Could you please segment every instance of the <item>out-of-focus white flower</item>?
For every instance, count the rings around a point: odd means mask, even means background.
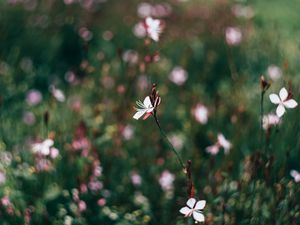
[[[64,94],[62,90],[55,88],[55,86],[51,85],[50,87],[50,91],[56,100],[60,102],[64,102],[65,100],[66,99]]]
[[[183,85],[187,79],[188,78],[188,74],[182,67],[178,66],[176,66],[176,68],[175,66],[169,75],[169,78],[171,81],[179,86]]]
[[[137,111],[134,115],[133,118],[137,120],[145,114],[144,118],[143,118],[144,120],[148,118],[150,116],[154,109],[154,106],[152,104],[149,96],[147,96],[144,100],[143,102],[139,101],[136,102],[137,106],[141,108],[135,108],[136,112]]]
[[[205,220],[205,218],[202,211],[204,208],[206,204],[206,201],[204,200],[196,201],[196,199],[195,198],[191,198],[186,202],[187,206],[184,207],[180,209],[180,213],[184,214],[186,218],[187,217],[193,216],[194,220],[197,222],[204,222]]]
[[[291,170],[290,173],[290,174],[294,179],[294,181],[298,183],[299,181],[300,183],[300,173],[299,172],[295,170]]]
[[[217,142],[213,145],[207,147],[206,150],[209,153],[213,155],[215,155],[219,152],[220,148],[223,148],[225,154],[228,154],[232,146],[232,144],[225,138],[223,134],[219,133],[217,137]]]
[[[161,25],[161,21],[158,19],[154,19],[150,17],[147,17],[145,20],[145,24],[147,35],[152,39],[157,42],[159,39],[159,35],[161,34],[162,30]]]
[[[141,177],[136,171],[132,171],[131,174],[130,179],[131,177],[131,181],[134,186],[140,186],[142,182],[142,178]]]
[[[39,153],[46,156],[49,155],[51,150],[54,143],[54,141],[50,139],[48,139],[44,140],[44,141],[40,143],[36,143],[32,145],[32,149],[34,153]]]
[[[133,135],[134,135],[134,131],[132,126],[128,125],[126,125],[122,130],[122,135],[125,140],[129,140],[132,139]]]
[[[31,90],[28,92],[26,97],[26,101],[28,105],[33,106],[39,104],[42,100],[42,96],[41,92],[37,91],[39,90],[32,89],[34,90]]]
[[[242,38],[242,33],[240,29],[236,27],[227,27],[225,32],[225,36],[227,44],[230,45],[237,45],[241,42]]]
[[[184,143],[184,139],[182,135],[178,134],[173,134],[169,136],[169,139],[172,144],[174,147],[174,148],[179,150],[182,149]]]
[[[274,65],[270,65],[267,69],[267,72],[270,78],[275,81],[276,80],[278,80],[282,75],[282,71],[278,66]]]
[[[123,61],[126,62],[130,65],[134,65],[138,63],[139,56],[137,52],[133,50],[128,50],[124,52],[122,56]]]
[[[198,103],[192,110],[192,113],[196,120],[198,122],[202,124],[206,124],[208,121],[208,111],[207,107],[202,104]]]
[[[140,22],[136,24],[133,28],[133,32],[136,37],[140,38],[144,38],[146,35],[147,34],[146,29],[143,22]]]
[[[244,6],[240,4],[237,4],[232,7],[232,11],[235,16],[241,18],[249,19],[253,18],[253,17],[255,14],[252,7],[248,6]]]
[[[137,12],[140,17],[143,18],[150,16],[151,16],[151,15],[153,8],[151,4],[144,2],[143,2],[139,4],[137,8]]]
[[[281,122],[280,118],[276,115],[272,113],[271,114],[265,115],[263,117],[263,129],[266,130],[271,127],[274,126],[276,126],[280,124]]]
[[[169,191],[173,189],[173,183],[175,179],[175,178],[174,174],[170,173],[168,170],[164,170],[166,171],[163,171],[159,179],[159,183],[164,191]]]
[[[274,104],[278,104],[276,111],[276,113],[278,117],[282,117],[283,116],[285,112],[285,108],[295,108],[298,104],[295,100],[291,98],[291,94],[289,94],[287,90],[285,88],[281,88],[279,95],[273,93],[269,95],[270,101]]]

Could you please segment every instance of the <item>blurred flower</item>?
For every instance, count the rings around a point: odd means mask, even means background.
[[[184,139],[183,139],[182,135],[178,134],[173,134],[169,136],[169,139],[171,143],[174,147],[174,148],[179,150],[182,149],[184,143]]]
[[[36,143],[32,145],[32,149],[34,153],[39,153],[46,156],[50,154],[51,149],[53,149],[53,147],[52,147],[54,143],[54,141],[50,139],[48,139],[44,140],[44,141],[40,143]]]
[[[92,39],[93,35],[93,34],[89,29],[85,27],[81,27],[79,30],[79,34],[81,38],[85,41],[90,41]]]
[[[147,96],[144,100],[143,102],[139,101],[136,101],[137,106],[141,107],[139,108],[135,108],[136,112],[137,111],[134,115],[133,118],[137,120],[145,114],[144,118],[143,118],[144,120],[148,118],[150,116],[154,109],[154,106],[152,104],[149,96]]]
[[[228,27],[227,29],[226,27],[225,35],[226,41],[228,45],[237,45],[241,42],[242,38],[242,33],[240,29],[236,27]]]
[[[0,171],[0,185],[5,183],[6,179],[5,173],[4,173]]]
[[[237,17],[248,19],[249,19],[253,18],[254,14],[255,14],[252,7],[248,6],[244,6],[240,4],[237,4],[233,6],[232,9],[233,14]]]
[[[169,16],[172,12],[172,6],[171,8],[170,4],[166,3],[161,3],[163,4],[157,4],[152,7],[152,16],[157,17],[165,17]]]
[[[174,174],[170,173],[168,170],[164,170],[166,171],[163,171],[159,179],[159,183],[164,191],[169,191],[173,189],[173,183],[175,179],[175,178]]]
[[[136,24],[133,28],[133,32],[136,37],[141,38],[145,37],[146,35],[146,30],[143,22],[140,22]]]
[[[285,88],[281,88],[280,92],[279,93],[279,97],[278,95],[273,93],[269,95],[270,101],[274,104],[278,104],[278,106],[276,110],[276,113],[278,117],[282,117],[283,116],[285,112],[285,108],[294,108],[298,105],[297,103],[292,97],[291,93],[288,92]]]
[[[197,122],[201,123],[202,124],[206,124],[208,120],[208,111],[207,107],[203,105],[200,103],[198,103],[192,110],[192,114],[193,114]]]
[[[188,74],[187,74],[186,70],[185,70],[181,67],[179,66],[177,66],[174,68],[173,69],[169,75],[169,78],[171,81],[179,86],[183,85],[187,79],[188,78]]]
[[[50,151],[50,156],[53,160],[54,159],[59,155],[59,150],[56,148],[51,148]]]
[[[263,128],[264,130],[268,130],[270,127],[279,125],[281,122],[280,118],[276,115],[271,113],[272,114],[264,115],[263,118]]]
[[[191,198],[186,202],[187,206],[184,207],[180,209],[180,213],[184,214],[186,216],[184,217],[189,217],[193,215],[194,220],[197,222],[204,222],[205,220],[205,218],[202,211],[200,210],[203,210],[206,204],[206,202],[205,200],[201,200],[197,202],[196,203],[196,199],[192,198]]]
[[[294,179],[294,181],[298,183],[299,181],[300,183],[300,173],[299,172],[295,170],[291,170],[290,173],[290,174]]]
[[[139,4],[137,8],[137,12],[140,17],[143,18],[150,16],[151,16],[152,9],[152,5],[148,3],[144,2],[143,2]]]
[[[80,186],[80,192],[82,193],[86,193],[88,190],[88,188],[86,184],[84,183],[83,182]]]
[[[132,137],[134,136],[134,131],[132,126],[130,125],[126,125],[122,130],[122,135],[125,140],[129,140],[133,138]]]
[[[157,42],[159,40],[159,36],[162,31],[161,25],[161,21],[157,19],[153,19],[152,17],[147,17],[145,20],[145,24],[144,24],[146,31],[147,35],[152,39]]]
[[[139,56],[137,52],[133,50],[127,50],[123,53],[122,57],[123,61],[128,63],[129,65],[133,65],[137,64]]]
[[[140,186],[142,182],[142,178],[141,177],[136,171],[132,171],[131,174],[131,181],[134,186]]]
[[[28,92],[26,97],[26,101],[28,105],[33,106],[39,104],[42,100],[42,94],[37,90],[33,89]]]
[[[96,191],[94,192],[101,190],[103,187],[103,183],[95,179],[93,179],[89,182],[88,186],[91,191]]]
[[[223,134],[219,133],[217,138],[217,142],[213,145],[212,146],[208,146],[206,149],[207,152],[213,155],[216,155],[219,151],[221,147],[224,149],[224,153],[227,154],[228,154],[230,149],[231,149],[232,145],[224,136]]]
[[[64,102],[65,100],[65,96],[62,90],[54,88],[56,87],[52,85],[50,87],[50,91],[56,100],[60,102]]]
[[[10,200],[8,196],[3,196],[5,197],[2,197],[0,201],[3,206],[9,206],[11,204]]]
[[[78,207],[80,212],[81,212],[85,211],[87,206],[86,205],[85,201],[81,200],[78,202]]]
[[[27,112],[29,111],[25,112],[24,111],[23,117],[22,119],[25,124],[29,125],[33,125],[35,122],[36,121],[35,116],[32,112]]]
[[[103,206],[107,203],[106,202],[105,198],[100,198],[97,202],[97,203],[99,206]]]
[[[267,69],[267,72],[270,78],[275,81],[276,80],[277,80],[282,76],[282,72],[281,68],[277,67],[279,66],[274,65],[270,65]]]

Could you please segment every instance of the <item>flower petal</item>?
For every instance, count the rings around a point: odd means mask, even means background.
[[[149,96],[147,96],[144,100],[143,104],[148,108],[149,108],[153,107]]]
[[[270,94],[269,97],[271,102],[275,104],[278,104],[282,101],[278,98],[280,97],[276,94]]]
[[[145,120],[150,116],[152,116],[150,115],[152,114],[147,112],[143,118],[143,120]]]
[[[189,206],[192,210],[194,208],[196,201],[196,199],[194,198],[190,198],[189,200],[188,198],[187,204],[186,202],[187,206]]]
[[[181,208],[179,212],[185,215],[186,216],[187,216],[191,213],[192,209],[189,209],[191,208],[184,206],[186,207]]]
[[[133,118],[137,120],[144,115],[146,111],[145,110],[141,110],[141,111],[136,112],[133,117]]]
[[[205,207],[206,203],[206,201],[205,200],[201,200],[197,202],[195,208],[197,210],[201,210]]]
[[[52,139],[46,139],[43,143],[43,145],[47,146],[48,147],[49,147],[53,146],[54,142]]]
[[[285,109],[283,105],[279,104],[276,110],[276,113],[278,117],[282,117],[285,112]]]
[[[284,102],[283,103],[285,107],[290,108],[295,108],[298,104],[294,99],[290,99]]]
[[[280,98],[283,102],[284,101],[287,99],[288,95],[288,91],[284,88],[282,88],[279,93]]]
[[[195,220],[199,222],[204,222],[205,220],[205,219],[204,215],[200,212],[194,211],[193,214],[194,221]]]

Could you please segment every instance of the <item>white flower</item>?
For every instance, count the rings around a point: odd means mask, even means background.
[[[272,113],[271,114],[265,115],[263,117],[263,129],[266,130],[272,127],[273,126],[279,125],[281,122],[280,118],[276,115]]]
[[[276,110],[276,113],[278,117],[282,117],[285,112],[285,108],[294,108],[299,104],[293,99],[289,98],[289,94],[287,90],[285,88],[281,88],[280,92],[279,93],[279,97],[278,95],[273,93],[269,95],[270,101],[274,104],[278,104],[278,106]]]
[[[185,70],[181,67],[179,66],[177,66],[174,68],[173,69],[169,75],[169,79],[174,83],[179,86],[183,85],[187,79],[188,78],[188,74],[186,70]]]
[[[225,138],[223,134],[218,134],[218,142],[220,146],[224,148],[224,152],[227,153],[228,153],[232,146],[230,142]]]
[[[291,170],[290,173],[290,174],[294,179],[294,181],[298,183],[299,181],[300,183],[300,173],[299,172],[295,170]]]
[[[159,39],[159,35],[162,31],[161,25],[161,21],[157,19],[154,19],[150,17],[147,17],[145,20],[145,24],[147,35],[152,39],[157,42]]]
[[[43,141],[44,142],[34,144],[32,145],[32,149],[34,153],[39,153],[43,155],[49,155],[53,148],[52,147],[54,143],[54,141],[50,139],[47,139]]]
[[[226,41],[228,45],[238,45],[242,40],[242,33],[240,29],[236,27],[228,27],[227,29],[226,27],[225,35]]]
[[[197,121],[198,122],[202,124],[206,124],[208,121],[208,115],[209,113],[207,107],[199,103],[193,108],[192,113]]]
[[[136,112],[137,111],[134,115],[133,118],[137,120],[145,114],[146,114],[143,119],[145,120],[146,119],[149,117],[154,109],[154,106],[152,104],[149,96],[148,96],[144,99],[143,104],[141,101],[137,101],[136,104],[141,108],[135,108]]]
[[[50,91],[56,100],[60,102],[64,102],[66,98],[62,90],[58,89],[56,89],[56,87],[52,85],[50,87]]]
[[[274,65],[270,65],[267,69],[267,72],[270,78],[274,81],[278,80],[282,75],[282,71],[278,66]]]
[[[184,207],[180,209],[180,213],[184,214],[186,216],[184,217],[189,217],[193,215],[194,220],[197,222],[204,222],[205,220],[205,218],[201,210],[205,207],[206,203],[206,201],[205,200],[201,200],[197,202],[195,198],[191,198],[186,202],[187,206]]]

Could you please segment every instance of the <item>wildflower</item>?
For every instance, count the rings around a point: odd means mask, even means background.
[[[183,85],[187,79],[188,78],[188,74],[186,70],[185,70],[181,67],[179,66],[177,66],[174,68],[173,69],[169,75],[169,79],[174,83],[179,86]]]
[[[136,171],[132,171],[131,174],[131,181],[134,186],[140,186],[142,182],[142,178],[141,177]]]
[[[283,116],[285,112],[285,108],[294,108],[299,104],[293,99],[292,98],[292,94],[288,92],[285,88],[281,88],[280,92],[279,93],[279,97],[278,95],[273,93],[269,95],[270,101],[274,104],[278,104],[276,111],[276,113],[278,117],[282,117]]]
[[[44,140],[44,141],[40,143],[36,143],[32,145],[32,149],[34,153],[39,153],[43,155],[49,155],[53,148],[54,141],[50,139],[48,139]]]
[[[199,103],[200,104],[198,104],[193,108],[192,113],[194,116],[197,122],[201,123],[202,124],[206,124],[208,121],[208,111],[207,107]]]
[[[263,118],[263,129],[266,130],[267,130],[273,126],[279,125],[281,122],[280,118],[276,115],[271,113],[272,114],[264,115]]]
[[[206,203],[206,201],[205,200],[201,200],[197,202],[195,198],[191,198],[186,202],[187,206],[184,207],[180,209],[180,213],[184,214],[186,216],[184,217],[189,217],[193,215],[194,220],[197,222],[204,222],[205,220],[205,218],[201,210],[205,207]]]
[[[295,170],[291,170],[290,174],[294,179],[294,181],[298,183],[299,181],[300,183],[300,173],[299,172]]]
[[[173,189],[173,183],[175,179],[175,178],[174,174],[170,173],[168,170],[164,170],[166,171],[163,171],[159,179],[159,183],[164,191],[169,191]]]
[[[29,91],[26,96],[26,101],[28,105],[33,106],[34,106],[38,104],[42,101],[42,96],[41,92],[40,92],[37,90],[33,89]]]
[[[226,27],[225,35],[226,41],[228,45],[237,45],[241,42],[242,38],[242,33],[240,29],[236,27],[228,27],[227,29]]]
[[[58,89],[57,90],[55,86],[50,86],[50,91],[56,100],[60,102],[64,102],[66,98],[62,90]]]
[[[152,17],[147,17],[144,24],[147,35],[149,37],[155,41],[157,42],[159,40],[159,36],[162,31],[161,25],[161,21],[157,19],[153,19]]]
[[[158,95],[158,91],[156,91],[156,86],[154,83],[151,90],[151,94],[145,98],[143,102],[139,101],[136,102],[136,104],[141,108],[135,108],[137,112],[134,114],[133,118],[137,120],[144,115],[145,115],[143,118],[144,120],[148,118],[151,114],[152,115],[156,116],[156,109],[159,104],[160,104],[161,100],[160,96]]]
[[[273,81],[277,80],[282,76],[282,72],[281,68],[277,67],[279,66],[274,65],[270,65],[269,67],[268,65],[267,72],[269,76]]]
[[[217,138],[217,142],[213,145],[212,146],[208,146],[206,149],[207,152],[213,155],[216,155],[219,151],[221,147],[224,149],[224,153],[226,154],[229,153],[230,148],[231,150],[232,145],[224,136],[223,134],[219,133]]]

